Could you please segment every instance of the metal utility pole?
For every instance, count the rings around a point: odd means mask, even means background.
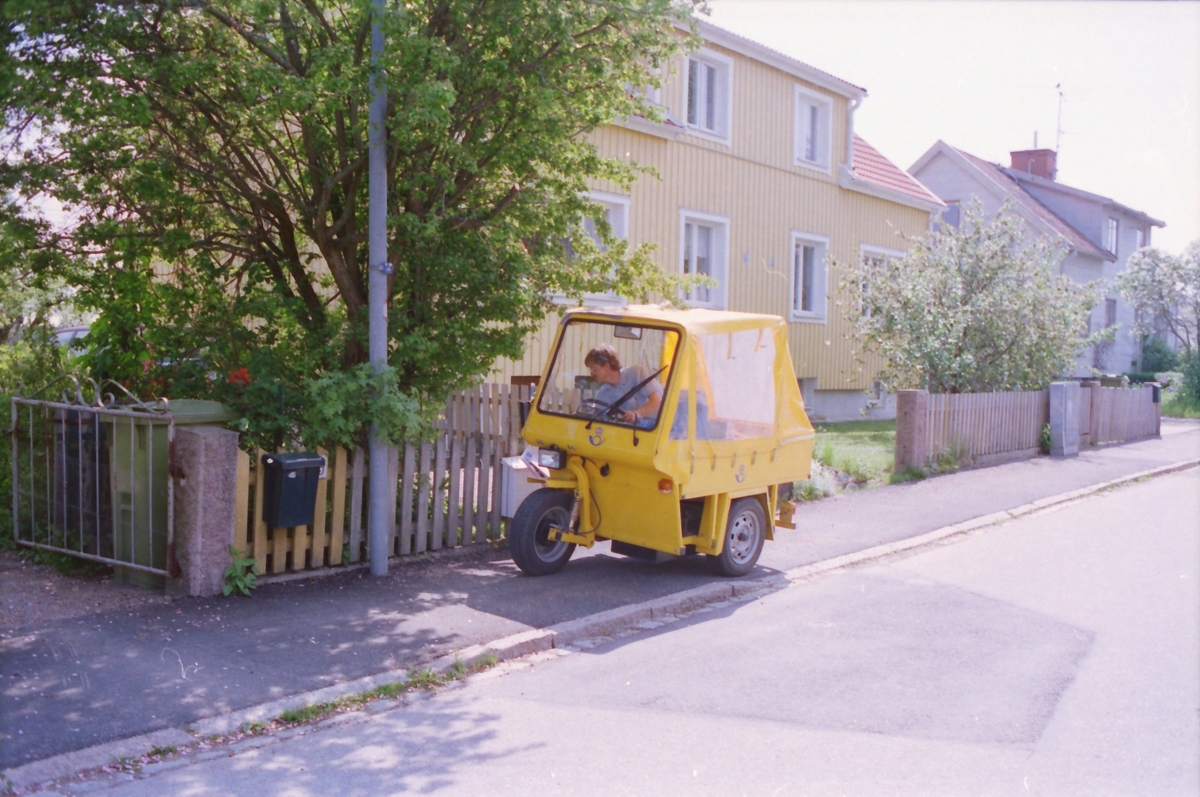
[[[369,195],[368,252],[369,268],[368,297],[369,327],[369,359],[377,376],[387,367],[387,346],[388,338],[387,283],[392,270],[387,254],[387,191],[386,168],[386,92],[381,65],[384,48],[384,38],[380,22],[385,7],[384,0],[373,0],[369,121]],[[388,507],[388,471],[390,447],[380,435],[377,426],[372,425],[369,444],[369,527],[368,532],[370,571],[373,576],[387,575],[389,527],[394,517],[394,507]]]

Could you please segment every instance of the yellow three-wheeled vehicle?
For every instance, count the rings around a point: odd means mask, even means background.
[[[526,573],[541,576],[564,567],[576,547],[610,539],[613,553],[650,559],[694,553],[708,554],[718,574],[737,577],[751,571],[775,527],[791,528],[790,484],[809,475],[815,434],[806,416],[788,351],[785,321],[773,316],[696,309],[681,310],[638,305],[617,311],[575,310],[566,312],[523,431],[533,476],[545,484],[521,503],[510,526],[509,543],[514,562]]]

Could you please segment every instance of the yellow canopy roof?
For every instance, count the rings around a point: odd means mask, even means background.
[[[700,335],[764,328],[785,327],[784,321],[780,316],[698,308],[681,309],[659,305],[631,305],[624,308],[579,308],[568,310],[566,316],[584,315],[601,317],[614,320],[620,320],[627,317],[643,322],[659,321],[682,326],[688,333]]]

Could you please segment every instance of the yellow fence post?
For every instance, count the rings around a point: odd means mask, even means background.
[[[263,510],[265,479],[264,469],[262,465],[262,457],[266,452],[260,448],[256,448],[254,462],[254,480],[255,490],[254,513],[252,518],[253,538],[252,551],[256,565],[260,573],[266,573],[266,566],[268,542],[268,530],[263,518]]]
[[[319,480],[315,502],[312,529],[310,567],[315,568],[325,567],[325,549],[327,542],[326,528],[327,524],[327,497],[329,481],[334,475],[332,459],[326,449],[318,447],[317,453],[326,458],[326,477]],[[303,558],[297,555],[294,559],[296,570],[302,569],[304,564]]]
[[[335,450],[335,455],[332,475],[333,481],[333,489],[332,512],[330,522],[329,555],[329,566],[340,566],[343,561],[342,557],[344,545],[346,483],[347,479],[347,450],[339,445]]]
[[[249,518],[249,496],[251,487],[250,476],[250,458],[248,453],[239,449],[237,453],[237,465],[235,511],[235,524],[234,547],[244,555],[250,552],[248,536]]]

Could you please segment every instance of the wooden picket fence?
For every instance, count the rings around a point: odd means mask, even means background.
[[[263,456],[271,452],[257,449],[253,458],[247,452],[239,450],[238,459],[234,547],[252,557],[261,573],[272,574],[318,568],[341,564],[345,527],[345,504],[347,480],[347,450],[337,446],[332,457],[324,448],[316,451],[329,459],[325,478],[319,480],[313,524],[288,528],[271,528],[263,520],[263,490],[259,488],[264,471],[261,465]]]
[[[1036,453],[1042,428],[1049,420],[1049,390],[1036,391],[950,394],[929,394],[926,425],[926,451],[932,460],[948,454],[959,461],[981,464],[1002,457]]]
[[[1080,404],[1087,408],[1087,420],[1085,425],[1084,412],[1080,412],[1081,426],[1081,442],[1086,429],[1088,440],[1093,446],[1124,442],[1155,436],[1159,433],[1159,406],[1153,402],[1153,386],[1128,388],[1092,386],[1081,391],[1085,395]]]
[[[500,537],[501,458],[521,453],[521,402],[530,402],[533,387],[485,384],[453,396],[437,425],[439,434],[431,441],[394,448],[388,466],[389,506],[395,507],[388,548],[393,557],[482,543]],[[337,446],[331,454],[318,448],[328,459],[326,478],[319,480],[313,524],[287,529],[269,528],[262,520],[261,461],[266,451],[239,452],[235,547],[253,557],[261,573],[274,574],[351,564],[366,560],[366,529],[370,524],[366,505],[367,455],[360,447],[351,452]],[[561,399],[563,406],[573,406],[570,395]]]
[[[967,394],[928,394],[923,391],[899,391],[897,408],[896,468],[920,467],[947,457],[959,464],[981,465],[1035,455],[1041,446],[1043,429],[1051,422],[1050,390]],[[1159,434],[1160,406],[1153,402],[1153,387],[1111,388],[1085,383],[1079,388],[1078,424],[1080,446],[1094,446],[1128,442]]]

